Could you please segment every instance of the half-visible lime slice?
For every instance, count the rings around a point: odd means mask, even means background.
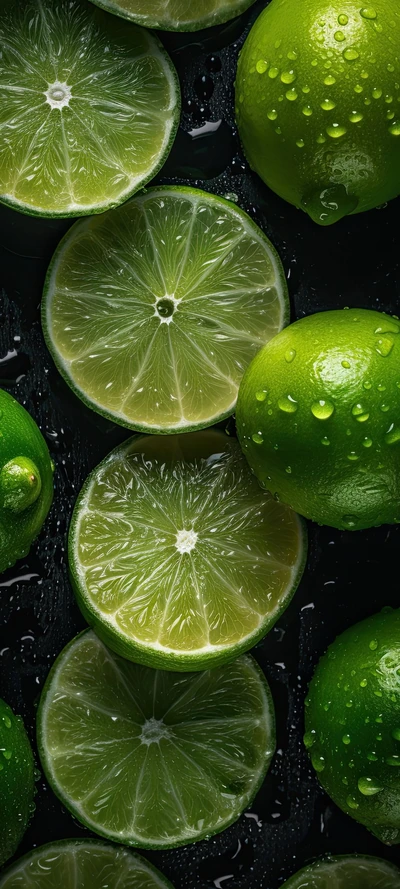
[[[392,864],[383,860],[367,856],[341,856],[320,861],[304,868],[285,883],[282,889],[400,889],[400,871]]]
[[[233,659],[263,637],[289,603],[301,576],[307,551],[305,524],[292,510],[261,489],[249,469],[237,441],[216,430],[176,436],[135,436],[112,452],[91,474],[79,497],[72,520],[69,547],[70,566],[77,600],[86,618],[106,644],[123,656],[155,668],[178,670],[202,670]]]
[[[127,204],[99,218],[79,221],[71,228],[56,251],[46,281],[42,317],[47,344],[61,373],[80,398],[100,413],[125,426],[150,432],[185,431],[210,425],[233,412],[242,375],[256,353],[288,320],[287,288],[281,263],[269,240],[242,210],[224,200],[190,188],[153,188]]]
[[[153,177],[166,159],[178,126],[180,95],[176,73],[171,61],[155,37],[115,17],[111,17],[82,0],[2,0],[0,30],[0,200],[23,212],[48,216],[75,216],[101,212],[122,202]]]
[[[275,744],[274,712],[269,687],[256,662],[250,656],[243,656],[231,665],[202,673],[186,674],[157,671],[131,663],[110,652],[93,632],[87,630],[70,643],[61,654],[50,672],[41,700],[38,717],[38,742],[42,764],[51,786],[73,815],[97,833],[129,845],[157,848],[167,848],[199,840],[222,830],[237,819],[256,793],[269,766]]]
[[[146,27],[182,31],[194,31],[223,23],[241,14],[253,4],[256,0],[191,0],[191,3],[186,0],[91,0],[97,5],[114,14],[128,19]]]
[[[119,848],[96,840],[75,840],[71,839],[52,843],[35,849],[12,865],[0,878],[0,889],[61,889],[118,889],[173,889],[169,881],[155,868],[140,856],[123,848]]]

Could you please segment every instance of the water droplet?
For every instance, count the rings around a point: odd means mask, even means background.
[[[378,641],[376,640],[371,640],[369,643],[369,647],[371,651],[373,651],[377,650],[378,646]]]
[[[354,797],[349,795],[346,800],[347,806],[352,809],[355,810],[359,808],[359,804]]]
[[[325,435],[321,440],[321,444],[325,446],[330,446],[330,442],[329,440]]]
[[[346,527],[350,529],[355,527],[358,521],[357,516],[353,515],[344,515],[342,519],[343,523]]]
[[[267,116],[269,120],[273,121],[277,119],[278,113],[276,110],[277,109],[272,109],[267,112]]]
[[[286,84],[290,84],[295,81],[296,77],[295,71],[292,70],[288,71],[283,71],[280,78],[282,82]]]
[[[5,714],[2,718],[2,720],[4,724],[7,729],[10,729],[12,724],[11,719],[6,715]]]
[[[305,143],[303,139],[300,139],[296,140],[296,146],[300,148],[303,148],[305,145]]]
[[[379,383],[377,388],[379,392],[381,392],[386,391],[386,387],[383,383]]]
[[[318,144],[322,144],[326,142],[326,138],[323,134],[319,134],[319,135],[316,140]]]
[[[353,417],[359,422],[366,422],[369,418],[369,413],[365,406],[360,403],[358,403],[352,406],[351,412]]]
[[[325,767],[325,759],[322,755],[318,754],[314,751],[311,755],[311,759],[312,765],[315,771],[319,773],[323,771]]]
[[[306,748],[309,749],[313,746],[316,740],[316,731],[314,730],[310,730],[312,731],[304,733],[303,741]]]
[[[394,729],[392,733],[392,737],[396,740],[400,741],[400,728],[396,729]]]
[[[294,399],[293,399],[291,395],[285,395],[278,400],[278,406],[280,410],[286,413],[291,414],[295,413],[298,408],[298,402]]]
[[[378,99],[381,98],[382,94],[382,90],[380,89],[375,88],[372,92],[372,95],[374,99]]]
[[[287,91],[285,95],[286,95],[286,99],[290,101],[295,101],[298,97],[298,95],[295,88],[293,86],[293,88]]]
[[[321,102],[320,107],[324,110],[328,111],[331,110],[336,107],[334,102],[327,98]]]
[[[369,390],[372,388],[372,384],[371,382],[367,380],[368,381],[364,381],[363,386],[364,389]]]
[[[364,71],[362,71],[361,74],[361,78],[366,79],[368,79],[369,76],[368,72]]]
[[[302,112],[304,116],[308,117],[312,115],[313,113],[312,109],[309,105],[302,107]]]
[[[343,56],[346,61],[353,61],[359,58],[359,54],[357,50],[353,47],[347,47],[343,52]]]
[[[256,66],[256,70],[259,74],[263,74],[267,71],[268,65],[268,64],[265,60],[261,59],[257,61]]]
[[[380,405],[380,410],[385,413],[389,411],[390,407],[390,406],[384,403]]]
[[[252,439],[254,443],[258,444],[262,444],[263,442],[263,437],[261,432],[257,432],[253,434],[252,435]]]
[[[347,131],[345,127],[337,123],[334,123],[326,129],[327,134],[332,138],[336,139],[341,137],[346,134]]]
[[[11,760],[12,756],[12,751],[8,749],[6,749],[2,751],[4,757],[7,761]]]
[[[345,14],[340,14],[338,17],[338,23],[341,25],[347,25],[348,21],[348,16]]]
[[[268,393],[268,390],[261,390],[256,393],[256,400],[260,402],[262,402],[266,400],[266,397]]]
[[[318,60],[317,59],[313,59],[311,63],[312,68],[313,67],[317,67],[318,64]]]
[[[385,442],[389,445],[395,444],[399,442],[400,440],[400,429],[399,427],[395,427],[386,433],[385,438]]]
[[[374,762],[378,761],[378,757],[375,752],[371,752],[367,754],[367,757],[368,761],[373,762]]]
[[[343,734],[342,740],[343,744],[347,746],[351,743],[351,739],[349,734],[345,734],[344,736]]]
[[[363,688],[367,687],[368,683],[368,680],[366,679],[364,679],[360,681],[360,687]]]
[[[396,122],[389,128],[389,132],[393,135],[396,136],[400,136],[400,122]]]
[[[341,363],[343,368],[348,369],[352,366],[351,365],[349,361],[345,360],[344,359]]]
[[[286,473],[290,474],[292,473],[292,469],[291,466],[287,466],[285,470],[286,472]]]
[[[279,72],[279,69],[275,67],[271,67],[268,72],[268,76],[272,79],[274,79],[278,76]]]
[[[287,363],[292,363],[295,358],[297,353],[295,349],[290,349],[285,352],[285,359]]]
[[[361,777],[358,781],[358,788],[361,793],[365,796],[373,796],[379,793],[383,790],[383,787],[377,783],[374,779],[367,777]]]
[[[330,74],[326,76],[324,80],[324,84],[328,86],[333,85],[335,82],[336,84],[336,78],[332,75]]]
[[[356,123],[360,122],[363,118],[363,115],[358,112],[354,111],[350,114],[349,119],[351,123]]]
[[[319,420],[326,420],[330,418],[334,412],[334,405],[329,401],[322,399],[318,400],[320,401],[314,402],[311,406],[311,411],[315,418]]]
[[[386,759],[386,763],[390,766],[396,767],[400,767],[400,756],[394,755],[392,756],[391,756]]]
[[[390,336],[386,335],[378,340],[375,348],[379,355],[383,357],[387,357],[393,349],[394,343],[394,339]]]
[[[364,18],[368,20],[373,20],[377,18],[377,14],[374,8],[372,7],[365,7],[360,10],[360,15]]]
[[[339,42],[343,42],[345,40],[345,36],[343,32],[340,30],[339,30],[335,32],[334,35],[335,40]]]
[[[360,458],[359,457],[356,453],[356,452],[353,451],[349,454],[347,455],[347,459],[350,461],[356,461]]]
[[[390,62],[387,66],[387,70],[392,73],[393,72],[395,71],[395,68],[393,64],[391,63]]]

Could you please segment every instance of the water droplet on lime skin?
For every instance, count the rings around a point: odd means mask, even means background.
[[[351,742],[351,740],[350,735],[346,734],[342,736],[342,741],[345,746],[348,746]]]
[[[345,40],[345,36],[343,32],[340,30],[339,30],[335,32],[334,35],[335,40],[339,42],[343,42]]]
[[[291,395],[285,395],[278,400],[278,405],[279,409],[285,413],[291,414],[295,413],[298,409],[298,402],[294,399],[293,399]]]
[[[304,116],[308,117],[312,116],[313,112],[311,106],[307,105],[302,108],[302,112]]]
[[[349,47],[344,50],[342,54],[344,59],[347,61],[354,61],[359,58],[359,54],[355,47]]]
[[[341,363],[343,368],[345,369],[349,369],[351,366],[350,362],[346,360],[343,360]]]
[[[365,19],[370,20],[374,20],[378,17],[377,16],[376,10],[372,7],[365,7],[360,10],[360,15]]]
[[[363,119],[363,115],[358,112],[354,111],[350,114],[349,119],[351,123],[357,123],[362,121]]]
[[[392,736],[395,740],[400,741],[400,728],[396,728],[398,729],[394,729],[392,733]]]
[[[359,402],[353,405],[351,412],[355,420],[359,423],[365,423],[369,418],[369,414],[367,408]]]
[[[287,466],[285,470],[286,472],[286,473],[290,474],[292,473],[292,469],[291,466]]]
[[[334,412],[334,407],[333,403],[327,400],[321,399],[315,402],[311,406],[311,411],[314,417],[319,420],[326,420],[330,418]]]
[[[386,335],[378,339],[376,346],[376,352],[383,357],[387,357],[391,352],[393,348],[394,344],[394,340],[392,336]]]
[[[291,70],[289,71],[283,71],[280,78],[283,83],[288,84],[289,84],[295,81],[296,77],[295,71]]]
[[[336,106],[334,102],[331,99],[327,98],[322,101],[320,106],[323,110],[328,111],[334,109]]]
[[[309,749],[313,746],[316,740],[316,731],[314,730],[310,730],[312,731],[304,733],[303,742],[306,748]]]
[[[354,797],[349,795],[346,800],[347,805],[350,809],[355,810],[359,808],[359,804]]]
[[[267,114],[268,119],[272,121],[276,120],[278,116],[278,111],[277,113],[276,109],[272,109],[268,111]]]
[[[389,430],[385,435],[384,439],[386,443],[386,444],[390,445],[397,444],[400,440],[400,428],[398,427],[393,427],[395,428]]]
[[[326,131],[329,136],[334,139],[340,138],[346,134],[347,130],[344,126],[338,123],[334,123],[328,127],[327,127]]]
[[[371,651],[373,651],[377,650],[378,646],[378,641],[376,640],[371,640],[369,643],[369,647]]]
[[[373,796],[381,792],[384,788],[380,785],[373,779],[368,777],[361,777],[358,781],[358,788],[360,792],[365,796]]]
[[[395,122],[389,129],[389,133],[394,136],[400,136],[400,122]]]
[[[311,760],[314,770],[318,773],[322,772],[325,768],[325,759],[322,755],[315,753],[317,752],[312,752],[311,756]]]
[[[341,25],[347,25],[349,20],[347,15],[345,14],[340,14],[338,17],[338,23]]]
[[[8,749],[6,749],[2,751],[2,753],[4,757],[7,761],[10,761],[12,757],[12,751]]]
[[[293,86],[293,88],[287,91],[285,95],[287,100],[292,102],[293,101],[297,100],[298,96],[298,94],[295,88]]]
[[[285,352],[285,361],[288,363],[292,363],[295,358],[297,353],[295,349],[290,349]]]
[[[256,65],[256,69],[259,74],[263,74],[267,71],[268,65],[267,61],[261,59],[257,61]]]
[[[395,756],[391,756],[386,759],[386,763],[390,766],[395,767],[400,767],[400,756],[394,755]]]
[[[325,446],[330,446],[330,442],[326,436],[324,436],[321,440],[321,444]]]
[[[268,390],[261,390],[257,392],[256,393],[256,400],[260,402],[264,402],[266,399],[268,392]]]
[[[344,524],[346,528],[351,529],[355,527],[358,521],[357,516],[353,515],[344,515],[342,518],[343,524]]]
[[[371,762],[376,762],[378,761],[378,757],[375,752],[371,752],[367,754],[367,760]]]
[[[278,76],[279,73],[279,69],[275,67],[271,67],[268,72],[268,74],[269,78],[274,79]]]
[[[257,444],[262,444],[263,442],[263,437],[261,432],[257,432],[253,434],[252,435],[252,441]]]
[[[358,202],[358,198],[348,193],[344,185],[337,185],[322,189],[316,189],[304,196],[301,202],[302,206],[314,222],[325,226],[333,224],[342,218],[351,213],[357,208]],[[321,139],[325,142],[325,136]],[[319,136],[317,142],[321,141]]]
[[[336,78],[332,75],[330,74],[326,76],[324,80],[324,84],[328,86],[332,85],[336,83]]]
[[[2,718],[2,720],[4,724],[7,729],[10,729],[12,724],[11,719],[6,715],[5,714]]]
[[[300,139],[296,140],[296,146],[299,148],[303,148],[305,145],[305,143],[303,139]]]

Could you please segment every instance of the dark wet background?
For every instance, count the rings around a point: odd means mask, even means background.
[[[315,664],[329,642],[346,627],[387,605],[399,606],[399,525],[352,534],[311,526],[308,568],[292,604],[276,626],[254,652],[270,682],[277,711],[278,751],[262,790],[238,823],[211,841],[164,853],[145,853],[169,877],[177,889],[273,889],[314,856],[326,853],[371,853],[400,863],[400,847],[386,848],[339,810],[319,788],[302,746],[304,696]],[[32,219],[0,206],[0,384],[21,401],[39,423],[56,464],[56,490],[53,508],[42,535],[26,560],[0,578],[0,693],[24,718],[33,742],[37,700],[48,670],[59,651],[83,625],[68,582],[65,548],[66,531],[75,498],[88,472],[128,433],[87,410],[67,387],[55,369],[43,343],[39,319],[39,306],[46,267],[59,240],[71,222]],[[316,311],[343,306],[376,308],[400,315],[400,285],[398,233],[399,199],[382,209],[345,220],[328,229],[318,228],[302,213],[277,198],[247,169],[234,126],[233,87],[238,52],[251,22],[266,4],[260,0],[246,15],[224,26],[192,35],[160,35],[178,69],[183,89],[183,121],[174,149],[158,181],[190,184],[222,195],[233,194],[273,241],[282,257],[289,284],[293,320]],[[39,779],[35,814],[18,854],[55,838],[90,835],[61,806],[43,779]]]

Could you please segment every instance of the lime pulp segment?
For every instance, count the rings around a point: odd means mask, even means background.
[[[341,856],[317,862],[303,869],[286,882],[281,889],[400,889],[400,872],[397,867],[383,860],[367,856]]]
[[[166,159],[178,126],[180,102],[179,84],[172,62],[154,36],[98,9],[81,0],[20,0],[3,0],[0,29],[0,200],[26,213],[50,216],[84,215],[101,212],[124,201],[153,177]]]
[[[52,843],[35,849],[15,863],[0,876],[0,889],[20,889],[25,886],[31,889],[69,889],[120,889],[173,889],[168,880],[142,857],[130,851],[95,840],[74,840],[70,839]]]
[[[150,189],[123,206],[103,216],[77,222],[66,235],[55,254],[46,279],[43,306],[43,323],[47,344],[58,367],[71,387],[89,406],[124,426],[151,432],[184,431],[210,425],[234,412],[240,379],[255,354],[288,320],[287,288],[281,263],[269,240],[244,212],[228,201],[191,189],[179,187]]]
[[[231,665],[202,673],[186,674],[157,671],[131,663],[108,650],[93,632],[85,631],[64,649],[51,671],[42,695],[38,717],[38,745],[43,768],[53,789],[74,816],[96,833],[128,845],[156,848],[167,848],[196,841],[222,830],[237,819],[256,793],[269,766],[275,743],[274,713],[269,688],[263,675],[253,659],[245,655]]]
[[[301,577],[307,548],[304,522],[289,508],[275,501],[271,495],[261,489],[249,469],[236,440],[212,430],[177,436],[137,436],[115,449],[92,473],[78,498],[71,526],[69,548],[70,567],[76,595],[83,614],[108,646],[123,656],[161,669],[186,670],[203,669],[228,660],[251,647],[270,629],[289,602]]]
[[[189,3],[185,0],[91,0],[97,5],[114,14],[128,19],[148,28],[158,28],[166,30],[193,31],[223,23],[239,15],[251,6],[254,0],[199,0]]]

